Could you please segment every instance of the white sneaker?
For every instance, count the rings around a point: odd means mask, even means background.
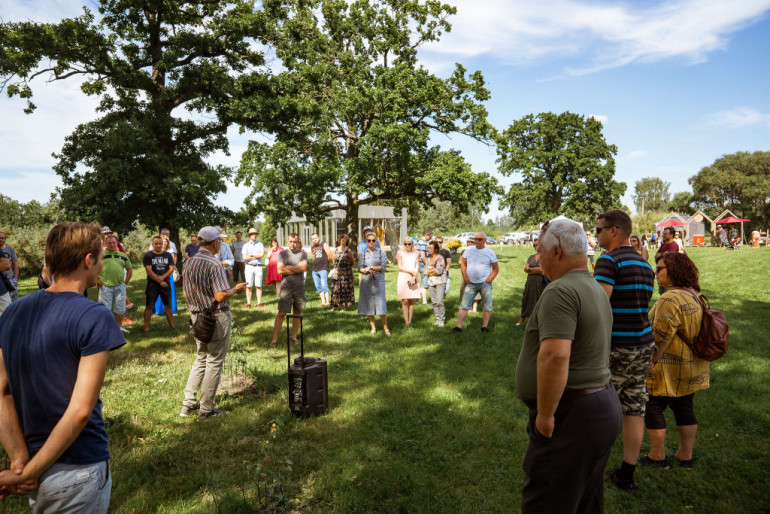
[[[120,327],[120,330],[124,333],[130,333],[130,330],[123,327]]]

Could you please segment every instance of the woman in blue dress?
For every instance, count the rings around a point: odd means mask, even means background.
[[[375,322],[375,316],[379,315],[386,335],[391,336],[387,326],[387,312],[385,292],[385,279],[384,274],[387,264],[387,257],[385,251],[376,247],[376,236],[372,231],[366,235],[367,248],[361,255],[358,266],[358,270],[362,274],[359,292],[359,305],[358,312],[368,316],[372,335],[376,333]]]

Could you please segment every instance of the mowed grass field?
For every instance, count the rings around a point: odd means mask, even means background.
[[[366,319],[353,309],[340,313],[322,309],[309,275],[305,319],[305,354],[328,360],[329,411],[324,416],[298,420],[288,413],[285,329],[277,349],[268,349],[277,300],[271,288],[265,288],[264,309],[244,310],[245,296],[238,296],[232,303],[234,334],[217,405],[231,414],[202,422],[178,416],[188,372],[194,357],[194,341],[186,332],[188,317],[179,291],[178,333],[170,331],[163,317],[153,317],[150,334],[141,332],[145,272],[138,269],[129,288],[134,322],[124,347],[112,353],[102,394],[112,456],[113,491],[110,510],[116,512],[484,512],[518,512],[524,475],[521,466],[527,442],[525,430],[527,410],[515,395],[514,372],[524,332],[517,326],[525,277],[523,267],[532,248],[494,247],[502,269],[494,285],[494,309],[489,334],[480,333],[481,313],[470,315],[461,334],[449,333],[457,318],[460,273],[455,263],[447,306],[447,328],[434,328],[431,307],[417,305],[413,329],[404,329],[393,266],[387,275],[390,339],[380,331],[371,337]],[[701,285],[713,308],[724,311],[731,326],[730,350],[726,357],[712,364],[711,389],[697,394],[695,404],[699,422],[694,469],[637,470],[638,491],[628,494],[607,486],[607,512],[770,512],[770,357],[768,290],[770,286],[770,250],[745,248],[736,252],[706,248],[687,250],[701,270]],[[0,504],[0,511],[27,511],[26,500],[16,499]],[[668,453],[675,451],[677,438],[673,418],[669,413]],[[619,465],[623,448],[618,439],[609,466]],[[31,278],[23,283],[22,294],[30,294],[37,288]]]

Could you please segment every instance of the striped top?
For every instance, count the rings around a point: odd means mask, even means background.
[[[212,306],[215,293],[230,290],[228,277],[221,261],[205,247],[201,247],[194,257],[188,260],[183,271],[183,281],[187,307],[190,312],[199,312]],[[229,302],[220,302],[220,308],[229,309]]]
[[[613,286],[610,302],[613,314],[613,321],[611,347],[630,347],[655,343],[648,315],[649,303],[653,293],[654,273],[650,265],[630,246],[621,246],[597,259],[594,274],[596,280]]]

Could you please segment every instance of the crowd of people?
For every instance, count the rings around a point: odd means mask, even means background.
[[[693,394],[709,386],[709,364],[695,355],[687,343],[697,335],[702,319],[697,268],[676,242],[672,230],[664,230],[654,271],[648,262],[650,244],[631,233],[631,219],[620,210],[600,214],[594,232],[585,233],[581,224],[564,218],[545,223],[524,268],[527,276],[518,326],[526,326],[515,377],[517,394],[529,409],[529,442],[524,460],[525,482],[521,492],[523,512],[601,512],[605,477],[622,490],[634,490],[636,465],[691,468],[697,424]],[[109,227],[63,222],[48,233],[42,291],[11,303],[7,280],[3,279],[0,300],[8,296],[0,321],[0,442],[10,457],[11,469],[0,473],[0,498],[10,493],[29,494],[33,511],[57,511],[87,505],[95,512],[106,512],[110,491],[109,453],[99,397],[109,352],[125,344],[121,331],[126,309],[126,286],[133,277],[132,263]],[[196,354],[188,378],[179,415],[205,419],[227,413],[216,408],[215,398],[229,345],[232,323],[230,299],[245,292],[247,310],[255,291],[257,308],[263,308],[262,283],[273,284],[278,301],[270,347],[275,348],[286,315],[305,312],[308,256],[297,233],[289,234],[285,249],[273,238],[266,252],[254,227],[229,246],[220,227],[202,227],[185,248],[183,273],[178,272],[180,256],[167,228],[161,229],[142,258],[146,273],[144,327],[148,331],[153,312],[165,315],[170,328],[175,331],[176,281],[180,279],[192,322],[210,313],[216,321],[209,341],[196,340]],[[322,306],[341,311],[356,305],[375,335],[379,316],[383,332],[389,336],[385,275],[389,267],[397,267],[396,288],[405,327],[411,328],[416,302],[431,303],[437,327],[446,326],[445,300],[453,254],[443,248],[443,239],[426,230],[417,242],[407,237],[390,261],[374,232],[367,226],[355,251],[344,233],[332,247],[315,234],[311,235],[312,278]],[[500,267],[484,233],[479,233],[458,259],[463,289],[454,333],[460,332],[477,297],[482,309],[481,332],[489,332],[493,284]],[[674,455],[665,455],[665,410],[672,408],[679,433],[679,447]],[[612,446],[622,431],[623,455],[620,465],[605,473]],[[55,494],[60,484],[83,472],[92,477],[66,495]],[[0,257],[0,272],[18,277],[18,267],[5,251]],[[650,452],[639,457],[645,426],[651,443]],[[90,302],[83,294],[90,287],[98,286],[98,303]],[[649,310],[656,275],[661,297]],[[294,319],[291,338],[296,341],[300,321]],[[356,303],[354,268],[358,270],[359,292]],[[7,247],[4,234],[0,233],[0,253]]]

